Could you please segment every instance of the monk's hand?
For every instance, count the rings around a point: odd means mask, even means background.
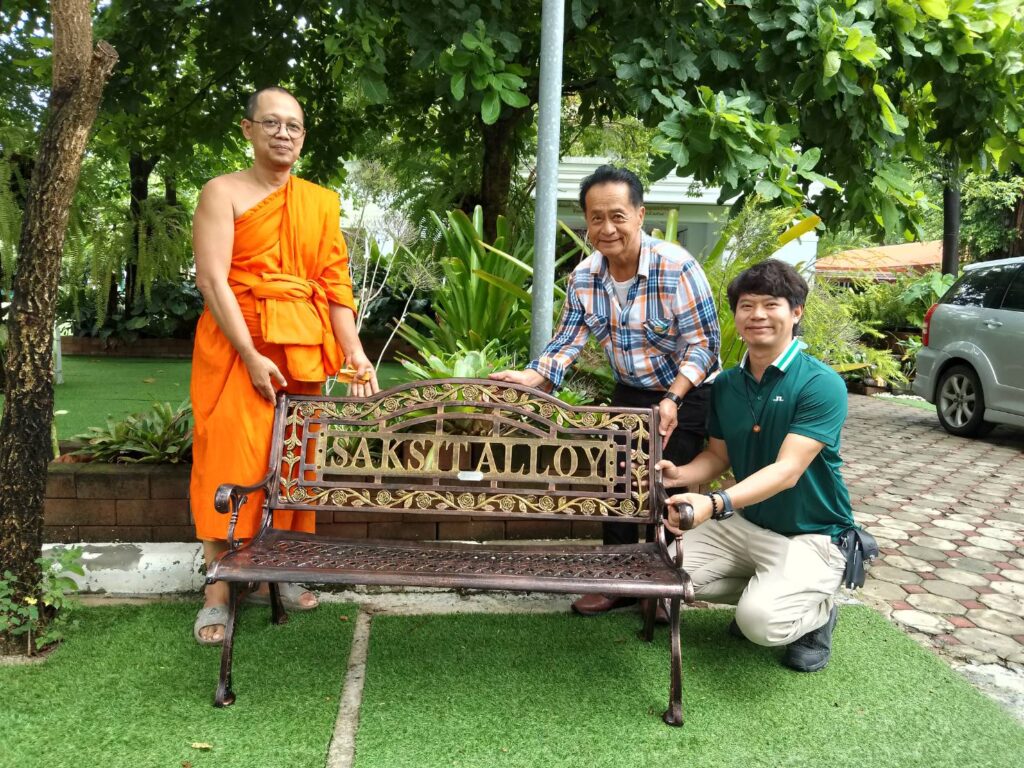
[[[379,386],[375,369],[363,351],[359,351],[350,355],[347,361],[348,365],[355,370],[351,383],[350,392],[353,397],[367,397],[379,391]]]
[[[669,512],[668,519],[666,526],[674,535],[679,536],[684,532],[680,525],[679,505],[688,504],[693,508],[693,524],[687,528],[694,528],[710,519],[712,512],[712,504],[710,498],[704,494],[690,493],[684,493],[671,496],[667,500]]]
[[[272,360],[255,352],[244,359],[253,386],[259,394],[270,402],[274,402],[276,393],[275,384],[280,388],[287,387],[287,382],[277,366]]]

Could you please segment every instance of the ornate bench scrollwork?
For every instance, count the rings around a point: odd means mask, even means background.
[[[655,599],[667,599],[671,607],[671,681],[666,723],[682,725],[680,604],[693,601],[693,590],[682,564],[682,543],[666,544],[666,491],[653,481],[660,450],[656,410],[571,406],[532,388],[485,380],[452,379],[405,384],[366,399],[281,395],[277,404],[268,476],[253,486],[223,484],[217,491],[215,508],[230,515],[229,550],[211,565],[207,580],[231,583],[232,601],[215,704],[223,707],[234,701],[230,673],[238,584],[256,581],[359,585],[418,586],[568,593],[588,592],[649,598],[643,636],[653,640]],[[397,522],[415,516],[429,520],[468,515],[476,519],[568,522],[611,519],[655,528],[655,542],[621,546],[585,546],[577,544],[486,546],[472,543],[347,540],[274,529],[272,512],[283,509],[394,514]],[[258,535],[241,545],[234,538],[235,523],[250,495],[265,490]]]

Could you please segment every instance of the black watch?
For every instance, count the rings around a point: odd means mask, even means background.
[[[735,510],[730,498],[726,492],[722,491],[713,491],[707,495],[712,499],[712,519],[717,520],[723,520],[727,519],[733,515]],[[721,507],[719,510],[719,505],[715,503],[716,497],[721,503]]]
[[[666,391],[662,399],[667,400],[673,403],[678,407],[682,406],[684,401],[683,397],[671,391]]]

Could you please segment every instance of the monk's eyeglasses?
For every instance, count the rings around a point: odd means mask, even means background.
[[[249,122],[260,124],[267,135],[272,136],[277,135],[282,125],[282,121],[275,119],[268,119],[264,120],[252,120]],[[299,124],[294,122],[284,123],[287,134],[293,139],[301,138],[305,133],[305,128]]]

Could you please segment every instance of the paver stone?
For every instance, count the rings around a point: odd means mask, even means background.
[[[945,551],[949,551],[957,548],[957,545],[949,541],[927,536],[913,536],[909,539],[918,546]]]
[[[919,584],[922,580],[920,576],[912,572],[890,566],[882,565],[876,565],[871,567],[870,571],[873,578],[892,583],[899,584]]]
[[[1010,581],[998,581],[991,584],[992,588],[997,592],[1017,598],[1024,598],[1024,584]]]
[[[967,612],[966,616],[979,627],[1006,635],[1024,634],[1024,618],[1008,613],[990,609],[974,609]]]
[[[906,598],[906,602],[918,609],[924,611],[934,614],[961,615],[967,612],[966,608],[955,600],[950,598],[928,593],[914,594]]]
[[[927,573],[935,570],[935,566],[928,562],[918,558],[899,555],[887,555],[885,558],[885,565],[909,571],[920,573]]]
[[[955,582],[940,579],[928,580],[924,581],[923,585],[930,593],[955,600],[976,600],[978,595],[971,587]]]
[[[1017,598],[1012,596],[999,593],[992,593],[979,596],[978,601],[995,610],[1016,615],[1024,615],[1024,599]]]
[[[948,554],[943,551],[927,547],[912,545],[906,545],[898,548],[902,555],[911,557],[922,560],[935,561],[944,561],[948,559]]]
[[[984,652],[991,653],[1002,659],[1019,662],[1024,659],[1024,648],[1012,638],[986,629],[976,628],[959,628],[952,634],[964,643],[972,646]]]
[[[971,536],[967,538],[967,542],[973,546],[983,547],[998,552],[1009,552],[1014,551],[1018,548],[1011,542],[985,536]]]
[[[940,634],[952,632],[954,628],[950,622],[939,616],[920,610],[897,610],[892,613],[893,619],[914,629],[929,634]]]

